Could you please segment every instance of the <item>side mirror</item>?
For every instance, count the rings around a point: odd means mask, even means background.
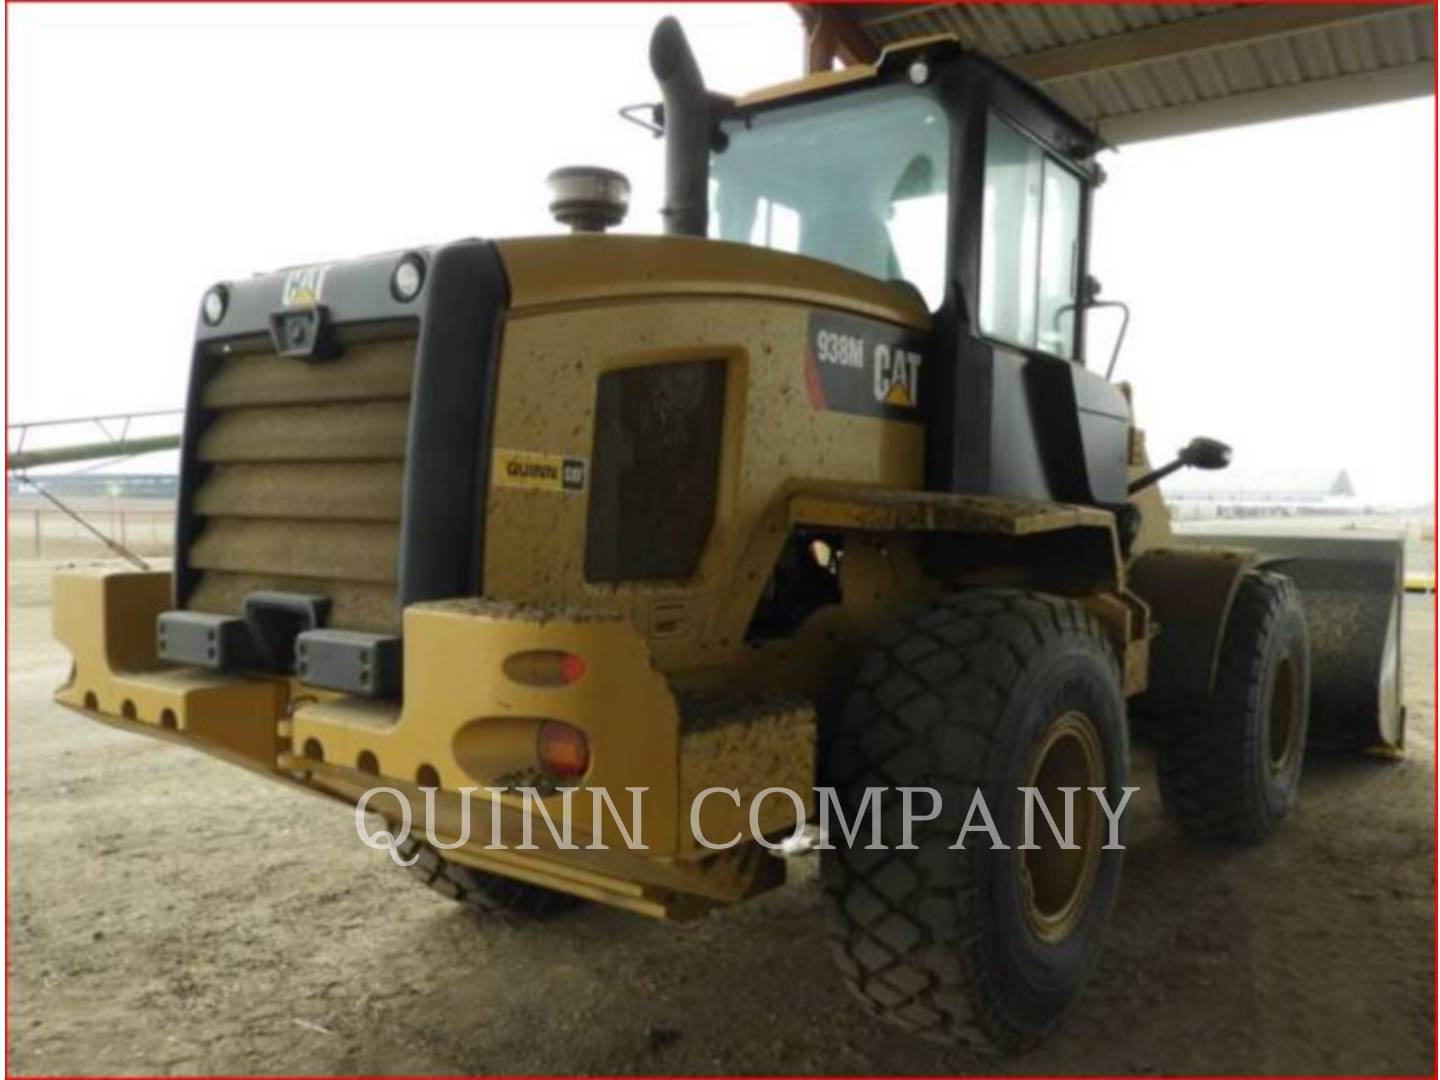
[[[1133,495],[1184,467],[1192,467],[1208,470],[1223,469],[1230,463],[1232,451],[1230,446],[1217,440],[1205,437],[1195,437],[1180,451],[1175,459],[1131,482],[1128,486],[1128,493]]]
[[[1187,446],[1180,450],[1178,455],[1180,463],[1185,466],[1208,470],[1224,469],[1230,464],[1232,453],[1231,447],[1221,441],[1205,437],[1194,437]]]

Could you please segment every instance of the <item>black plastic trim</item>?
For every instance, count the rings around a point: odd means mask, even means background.
[[[424,292],[425,307],[418,347],[407,441],[397,597],[402,607],[421,601],[478,594],[482,591],[484,520],[489,460],[489,438],[498,363],[501,316],[508,303],[508,286],[498,254],[490,243],[470,241],[438,249],[430,260]]]
[[[175,539],[174,607],[184,609],[199,576],[187,558],[200,526],[193,500],[207,470],[198,459],[198,443],[212,417],[202,406],[204,386],[228,349],[271,349],[272,315],[305,306],[324,307],[326,328],[342,345],[348,333],[363,333],[377,325],[417,323],[417,350],[407,441],[397,594],[399,607],[420,601],[479,594],[482,588],[484,523],[491,426],[502,319],[510,291],[494,245],[474,238],[442,246],[285,270],[222,284],[230,301],[220,323],[211,327],[198,311],[181,446],[181,463]],[[410,301],[398,301],[391,289],[392,275],[402,259],[421,257],[426,270],[419,294]],[[297,301],[296,284],[311,292]]]
[[[402,687],[403,665],[402,642],[398,636],[348,631],[319,629],[299,633],[295,643],[295,670],[303,684],[373,698],[387,698],[399,696]]]
[[[157,657],[163,661],[216,670],[257,667],[258,660],[249,626],[242,617],[183,611],[170,611],[159,614],[156,623]]]

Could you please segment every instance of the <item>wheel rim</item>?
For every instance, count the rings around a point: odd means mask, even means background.
[[[1084,714],[1073,710],[1062,715],[1049,730],[1035,757],[1028,787],[1035,788],[1058,826],[1064,831],[1064,796],[1060,787],[1076,787],[1073,817],[1075,850],[1064,849],[1049,828],[1038,806],[1034,812],[1034,849],[1022,851],[1021,869],[1027,921],[1038,937],[1053,944],[1064,940],[1076,929],[1084,914],[1096,877],[1101,856],[1103,815],[1089,787],[1106,787],[1106,774],[1099,736],[1092,721]]]
[[[1268,760],[1272,776],[1284,773],[1292,763],[1298,749],[1299,719],[1298,715],[1300,698],[1296,666],[1288,656],[1278,663],[1271,694],[1268,721]]]

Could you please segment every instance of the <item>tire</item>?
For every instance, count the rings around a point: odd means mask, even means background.
[[[1100,850],[1105,826],[1094,801],[1075,800],[1077,821],[1089,805],[1092,816],[1077,831],[1088,867],[1067,903],[1041,903],[1042,888],[1028,888],[1031,855],[1015,849],[1021,816],[1021,784],[1051,789],[1063,778],[1034,774],[1042,751],[1079,735],[1055,735],[1077,715],[1088,724],[1094,761],[1111,807],[1120,807],[1129,773],[1124,697],[1110,644],[1093,616],[1072,602],[1034,593],[991,590],[960,593],[891,625],[863,660],[821,764],[825,784],[833,785],[846,822],[853,822],[868,787],[930,786],[940,793],[943,809],[935,820],[914,823],[913,850],[895,850],[902,837],[898,799],[882,801],[882,850],[865,850],[870,829],[830,837],[821,857],[832,950],[843,980],[869,1012],[924,1038],[989,1051],[1017,1051],[1040,1040],[1062,1020],[1094,970],[1120,881],[1123,850]],[[964,850],[951,850],[979,789],[1009,850],[992,849],[987,838],[971,836]],[[1051,839],[1039,813],[1035,842]]]
[[[526,918],[543,920],[573,909],[585,902],[578,897],[481,871],[447,860],[432,847],[411,837],[398,844],[399,855],[406,860],[418,855],[415,862],[405,869],[424,885],[450,899],[484,913],[505,913]]]
[[[1163,804],[1189,835],[1202,840],[1256,844],[1273,834],[1296,800],[1308,727],[1310,682],[1306,626],[1298,592],[1288,577],[1263,571],[1251,571],[1241,580],[1225,629],[1212,695],[1200,706],[1174,714],[1166,720],[1157,764]]]

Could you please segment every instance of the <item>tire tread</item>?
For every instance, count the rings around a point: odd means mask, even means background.
[[[1228,618],[1213,692],[1200,706],[1166,717],[1160,729],[1158,776],[1163,803],[1188,834],[1202,840],[1256,844],[1270,834],[1278,822],[1251,778],[1268,748],[1262,744],[1263,725],[1245,722],[1260,711],[1266,694],[1266,653],[1288,612],[1299,610],[1298,591],[1288,577],[1255,569],[1242,578]]]
[[[995,721],[1015,686],[1027,675],[1041,646],[1065,635],[1085,635],[1100,647],[1118,684],[1119,673],[1109,641],[1095,616],[1077,603],[1044,594],[1015,590],[987,590],[948,596],[927,609],[901,618],[883,631],[856,678],[829,760],[837,766],[824,780],[838,789],[926,784],[958,793],[966,809],[975,789],[985,787],[997,739]],[[873,851],[839,846],[821,868],[830,917],[829,941],[842,979],[869,1013],[928,1040],[962,1044],[981,1052],[1014,1051],[1040,1040],[1048,1032],[1025,1029],[1001,1013],[989,986],[988,955],[977,931],[980,896],[968,860],[923,844],[918,852]],[[929,771],[920,775],[891,764],[916,746],[921,739]],[[955,659],[945,672],[927,661],[937,652]],[[935,701],[965,702],[964,707],[934,709]],[[942,741],[963,752],[940,753]]]

